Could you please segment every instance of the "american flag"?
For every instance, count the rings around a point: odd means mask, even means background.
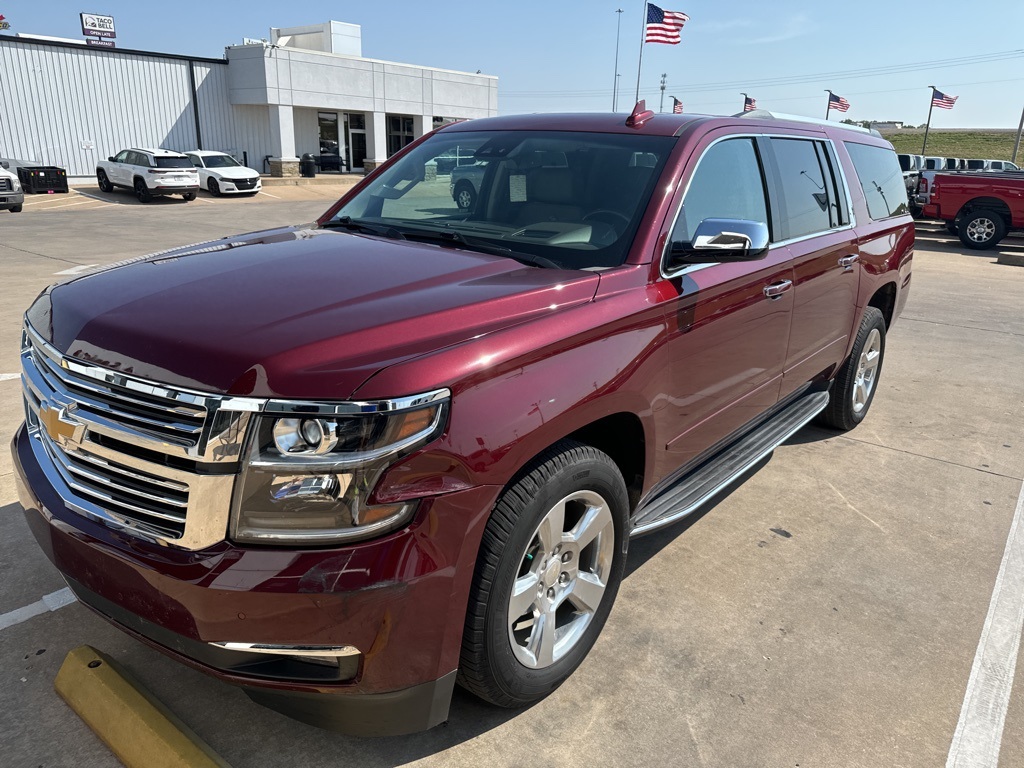
[[[829,109],[836,110],[836,111],[845,112],[849,110],[850,106],[849,102],[844,98],[830,92],[828,105]]]
[[[685,13],[664,10],[656,5],[647,3],[647,18],[645,38],[646,43],[680,44],[681,40],[680,30],[689,18]]]
[[[683,114],[683,103],[675,97],[672,97],[673,103],[673,110],[672,110],[674,114]]]
[[[753,111],[757,109],[757,105],[755,99],[751,97],[745,97],[744,102],[743,111],[746,112]]]
[[[947,109],[952,109],[958,97],[950,96],[941,92],[933,88],[932,106]]]

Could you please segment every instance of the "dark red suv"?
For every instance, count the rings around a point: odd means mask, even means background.
[[[196,668],[243,687],[253,699],[305,721],[354,733],[387,735],[426,728],[445,720],[455,682],[496,705],[519,706],[545,696],[569,676],[588,652],[609,615],[623,572],[629,538],[673,523],[693,511],[812,418],[845,430],[863,420],[876,390],[888,329],[904,305],[911,276],[913,229],[900,167],[890,144],[866,131],[757,113],[731,118],[650,114],[548,115],[487,119],[448,126],[408,146],[312,225],[231,237],[127,262],[46,290],[27,312],[22,354],[26,420],[13,442],[22,505],[36,538],[82,602],[127,632]],[[461,208],[436,160],[458,150],[474,168],[474,199]]]

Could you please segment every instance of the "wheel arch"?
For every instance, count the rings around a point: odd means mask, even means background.
[[[897,288],[895,282],[888,282],[877,289],[868,301],[867,306],[874,307],[880,310],[884,318],[887,331],[890,327],[894,318],[897,295]]]
[[[981,210],[990,211],[1000,216],[1004,221],[1008,228],[1012,226],[1012,216],[1011,209],[1005,201],[999,198],[991,197],[977,197],[965,203],[957,213],[956,219],[959,219],[971,213]]]

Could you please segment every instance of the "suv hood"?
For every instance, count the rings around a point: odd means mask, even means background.
[[[599,281],[597,274],[534,268],[507,258],[444,247],[310,227],[273,230],[168,251],[119,264],[50,288],[28,311],[29,323],[62,353],[128,374],[181,387],[239,395],[346,400],[373,373],[388,365],[592,300]]]

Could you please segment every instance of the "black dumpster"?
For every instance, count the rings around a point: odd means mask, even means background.
[[[316,176],[316,161],[311,153],[304,153],[300,160],[300,175],[303,177],[312,178]]]
[[[16,170],[20,181],[25,193],[68,193],[67,175],[64,169],[54,166],[19,165]]]

